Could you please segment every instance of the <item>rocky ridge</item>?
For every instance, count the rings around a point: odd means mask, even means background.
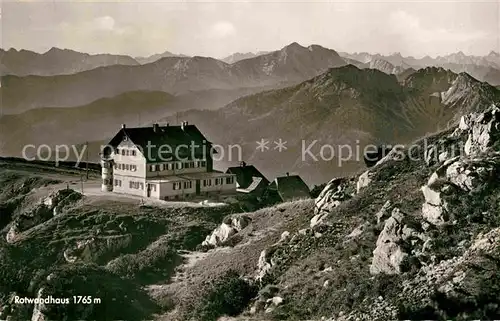
[[[499,269],[500,185],[499,108],[493,104],[489,109],[463,116],[458,125],[416,143],[417,149],[412,151],[407,147],[398,151],[393,150],[372,168],[357,177],[331,179],[316,200],[314,215],[308,228],[291,233],[282,241],[263,251],[258,264],[259,270],[258,279],[263,284],[275,287],[273,295],[281,297],[279,307],[256,309],[255,305],[250,312],[265,314],[271,317],[313,316],[327,320],[416,319],[460,319],[479,318],[494,319],[500,317],[500,303],[496,294],[500,288]],[[349,288],[352,292],[348,303],[339,301]],[[307,307],[309,313],[302,313],[292,307],[298,305]],[[370,291],[360,279],[373,283]],[[334,307],[324,308],[326,301]],[[371,217],[362,213],[372,211]],[[320,288],[329,288],[329,294]]]

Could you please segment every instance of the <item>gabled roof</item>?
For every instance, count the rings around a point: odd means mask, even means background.
[[[248,165],[244,164],[239,166],[233,167],[229,167],[226,171],[226,173],[236,174],[236,180],[239,186],[237,187],[244,189],[248,188],[253,182],[254,177],[264,179],[266,186],[269,182],[266,177],[258,170],[252,165]]]
[[[300,176],[296,175],[291,175],[289,176],[277,177],[270,186],[271,188],[276,190],[283,201],[289,201],[294,199],[305,198],[310,198],[310,191],[307,185]]]
[[[173,126],[169,125],[165,126],[154,126],[130,128],[123,127],[111,140],[108,144],[115,148],[123,141],[127,139],[139,148],[143,153],[148,163],[152,163],[180,159],[190,159],[194,158],[201,159],[209,156],[209,152],[216,153],[212,148],[212,145],[198,129],[195,125],[186,125],[182,126]]]

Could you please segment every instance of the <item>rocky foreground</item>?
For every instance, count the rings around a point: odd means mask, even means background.
[[[397,147],[374,166],[359,175],[333,178],[315,201],[303,200],[273,206],[250,212],[243,212],[240,207],[162,209],[92,201],[72,190],[60,191],[42,199],[34,206],[27,205],[34,192],[53,182],[19,177],[2,178],[13,183],[14,190],[0,193],[2,240],[0,244],[0,319],[19,320],[93,319],[162,320],[293,320],[500,319],[500,108],[493,106],[488,110],[461,117],[459,125],[421,140],[410,146]],[[15,304],[15,296],[48,297],[87,295],[102,298],[102,303],[85,305]]]

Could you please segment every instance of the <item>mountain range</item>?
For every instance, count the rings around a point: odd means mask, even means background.
[[[433,66],[443,67],[451,70],[456,73],[465,72],[480,80],[488,82],[493,85],[500,85],[500,54],[494,51],[485,56],[476,56],[466,55],[460,51],[460,52],[434,58],[427,56],[421,58],[405,57],[398,53],[390,55],[371,54],[365,52],[352,54],[343,52],[338,53],[343,57],[361,67],[378,69],[382,71],[396,74],[410,68],[417,69]]]
[[[446,128],[464,114],[483,108],[500,99],[500,91],[487,83],[480,82],[465,73],[457,74],[439,67],[430,67],[413,72],[403,79],[372,69],[360,69],[352,65],[330,69],[304,82],[283,88],[254,92],[250,90],[236,91],[211,90],[174,96],[160,91],[141,91],[125,93],[112,98],[103,98],[86,105],[70,108],[38,108],[14,115],[0,117],[1,136],[10,137],[0,143],[0,154],[19,155],[19,147],[28,144],[76,144],[90,141],[93,148],[90,153],[92,160],[98,160],[98,147],[114,135],[123,122],[131,126],[148,126],[155,122],[175,124],[184,121],[197,125],[208,138],[229,150],[229,146],[240,145],[244,160],[255,165],[267,175],[272,176],[291,171],[301,174],[308,183],[321,183],[326,175],[349,173],[364,165],[360,152],[367,144],[403,144],[428,134]],[[239,160],[237,154],[227,155],[219,162],[222,166],[234,164]],[[261,151],[255,148],[260,140],[268,141],[268,149]],[[284,141],[286,150],[278,151],[276,143]],[[342,145],[351,146],[352,156],[346,148],[340,155]]]
[[[227,146],[237,144],[242,146],[243,158],[263,169],[267,175],[283,174],[288,171],[298,172],[310,183],[320,183],[326,175],[338,175],[355,170],[364,165],[361,154],[355,150],[358,145],[362,151],[367,144],[405,144],[425,135],[446,128],[457,120],[460,115],[483,108],[500,99],[500,92],[495,87],[478,81],[465,73],[457,74],[442,68],[430,67],[414,72],[401,82],[395,76],[371,69],[360,69],[352,65],[334,68],[301,84],[281,89],[267,91],[240,98],[221,109],[210,111],[191,110],[177,115],[182,119],[195,124],[213,140]],[[256,149],[256,141],[269,140],[269,150],[262,152]],[[280,140],[285,141],[287,149],[280,152],[274,149]],[[349,145],[353,155],[349,156],[348,148],[340,156],[338,146]],[[315,157],[303,151],[312,144],[310,151]],[[339,166],[340,157],[349,158]],[[164,121],[173,122],[171,116]]]
[[[216,89],[232,89],[248,87],[270,87],[274,88],[300,82],[324,72],[329,68],[345,65],[345,62],[335,51],[318,46],[302,47],[296,42],[277,51],[237,62],[230,65],[216,59],[205,57],[167,57],[145,65],[117,65],[102,67],[70,75],[60,75],[47,77],[33,76],[22,77],[10,75],[1,78],[2,87],[1,92],[3,114],[19,113],[30,109],[49,106],[54,107],[68,107],[84,105],[101,98],[112,97],[128,91],[146,90],[153,91],[164,91],[174,95],[182,94],[193,91]]]
[[[176,123],[181,118],[197,125],[216,143],[241,145],[245,160],[256,163],[268,176],[293,170],[302,174],[308,182],[321,182],[323,176],[335,172],[350,172],[359,168],[359,161],[346,161],[340,169],[335,163],[338,155],[328,162],[300,161],[301,141],[307,145],[316,140],[315,148],[325,143],[332,146],[343,144],[358,145],[405,142],[446,127],[459,116],[498,100],[498,90],[481,79],[490,77],[493,86],[500,72],[495,66],[499,55],[493,52],[486,57],[471,57],[460,53],[443,57],[418,59],[397,54],[386,56],[365,53],[353,54],[341,53],[316,45],[306,47],[293,43],[279,50],[267,53],[233,55],[234,62],[228,63],[209,57],[190,57],[166,53],[144,58],[123,58],[124,63],[107,65],[70,74],[42,75],[6,75],[1,77],[0,155],[19,155],[20,147],[30,143],[45,144],[94,142],[101,143],[111,136],[122,123],[141,125],[161,121]],[[255,141],[269,139],[270,151],[262,154],[255,149]],[[66,53],[70,56],[79,56],[77,52],[53,49],[37,58]],[[66,69],[72,59],[62,59],[60,64],[52,64],[52,71]],[[279,153],[273,149],[275,140],[287,141],[287,149]],[[444,67],[422,67],[426,64],[444,64]],[[95,60],[101,55],[80,54]],[[9,50],[11,57],[24,51]],[[12,63],[10,58],[2,62],[2,67]],[[122,56],[104,55],[117,60]],[[31,66],[41,62],[35,59]],[[44,65],[47,71],[51,65]]]
[[[72,74],[104,66],[119,65],[138,65],[137,61],[130,57],[125,55],[100,54],[92,55],[67,49],[60,49],[54,47],[42,54],[31,51],[11,49],[7,50],[0,49],[0,75],[9,75],[26,76],[30,75],[45,76]]]
[[[180,54],[175,54],[168,51],[165,51],[165,52],[145,57],[135,57],[134,59],[141,64],[146,64],[151,63],[163,58],[170,57],[187,57],[186,55]]]
[[[237,62],[241,60],[252,58],[269,53],[268,51],[260,51],[256,53],[251,52],[243,53],[238,52],[221,59],[223,61],[229,64],[231,64]]]

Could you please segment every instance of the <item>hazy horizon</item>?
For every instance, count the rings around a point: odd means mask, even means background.
[[[486,55],[492,51],[500,52],[500,6],[497,1],[475,2],[454,1],[432,2],[402,1],[379,2],[371,1],[287,2],[230,2],[159,1],[143,3],[137,2],[45,2],[41,1],[25,2],[2,1],[1,6],[1,47],[7,50],[11,48],[28,50],[43,53],[54,47],[95,54],[104,53],[128,55],[133,57],[154,55],[167,51],[177,54],[222,58],[238,52],[242,53],[277,50],[293,42],[306,46],[315,44],[342,52],[366,52],[386,55],[399,52],[404,56],[422,57],[427,55],[432,57],[441,56],[461,51],[468,55]]]

